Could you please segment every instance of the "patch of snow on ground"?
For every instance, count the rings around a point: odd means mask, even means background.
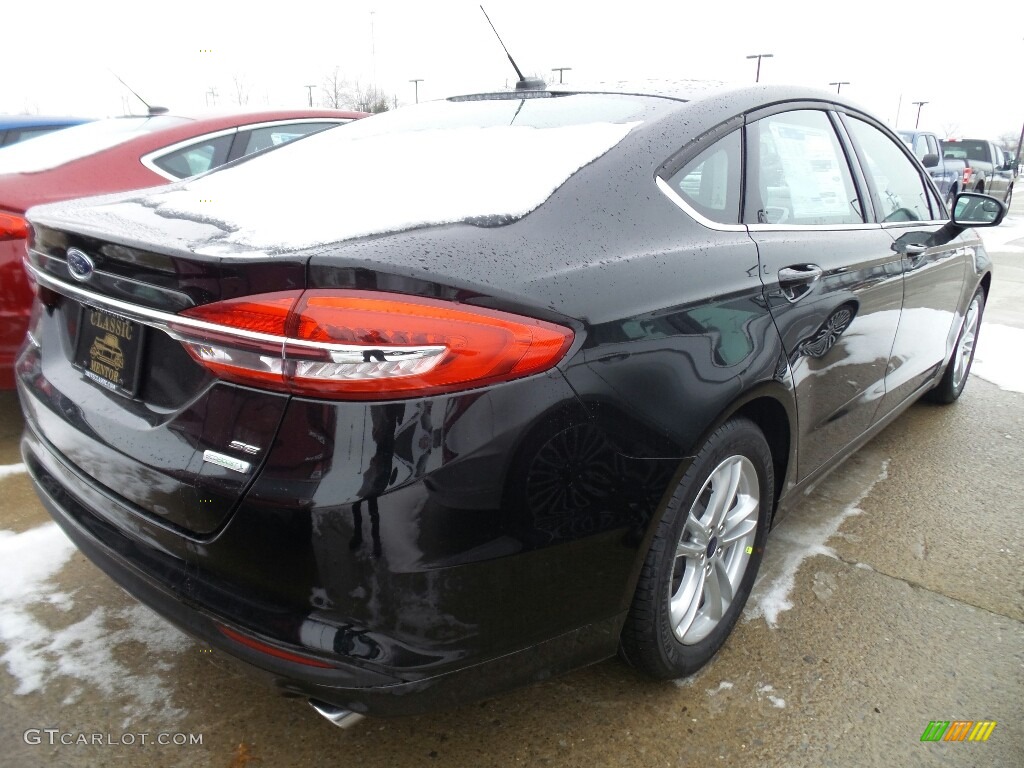
[[[97,608],[82,620],[59,629],[45,625],[32,614],[32,607],[47,602],[64,611],[72,607],[71,597],[58,591],[53,579],[75,553],[75,547],[54,522],[18,534],[0,530],[0,642],[5,648],[0,660],[19,682],[15,692],[18,696],[44,690],[48,681],[59,676],[72,677],[116,700],[127,698],[132,702],[124,707],[126,728],[136,716],[154,716],[174,720],[185,713],[170,705],[170,693],[158,673],[171,670],[174,656],[192,645],[187,637],[139,603],[120,609]],[[147,660],[141,666],[155,672],[139,674],[117,659],[126,644],[143,646],[136,656]]]
[[[1024,248],[1015,241],[1024,241],[1024,217],[1015,214],[1007,216],[1001,224],[995,227],[976,230],[981,237],[987,250],[992,251],[1017,253],[1024,252]]]
[[[1005,391],[1024,393],[1024,329],[983,322],[978,338],[971,373],[995,384]]]
[[[888,477],[888,460],[884,460],[877,478],[861,492],[858,497],[838,514],[827,518],[813,518],[805,508],[800,515],[791,515],[772,532],[764,563],[744,612],[744,622],[763,616],[769,627],[776,628],[779,615],[794,606],[789,596],[794,586],[796,573],[805,560],[815,555],[836,556],[834,550],[827,546],[827,542],[839,529],[846,519],[862,512],[858,506],[877,484]]]
[[[757,691],[758,697],[766,696],[767,698],[775,708],[785,708],[786,704],[785,700],[777,696],[771,695],[774,690],[773,686],[765,684],[758,686]]]
[[[17,463],[19,464],[7,465],[0,465],[0,480],[12,475],[19,474],[27,472],[27,466],[23,463]]]
[[[49,635],[49,631],[33,618],[26,608],[31,605],[45,601],[56,592],[49,581],[69,560],[75,550],[74,546],[54,522],[19,534],[10,531],[0,531],[0,641],[7,647],[0,659],[19,683],[16,693],[20,695],[40,688],[47,673],[48,661],[36,652],[36,646]],[[65,607],[70,603],[65,596],[56,603]]]
[[[708,695],[714,695],[724,690],[729,690],[733,688],[734,684],[728,681],[721,681],[718,687],[714,689],[707,689]]]

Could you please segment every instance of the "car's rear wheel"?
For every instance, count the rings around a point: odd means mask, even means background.
[[[938,384],[927,393],[927,398],[934,402],[945,404],[952,403],[960,397],[966,384],[973,360],[985,303],[984,291],[979,287],[969,304],[959,336],[943,375]]]
[[[664,679],[681,677],[695,672],[714,656],[732,630],[749,595],[761,561],[774,501],[774,476],[770,449],[761,430],[749,419],[739,418],[727,422],[708,439],[679,483],[662,516],[645,559],[632,604],[621,637],[621,653],[627,661],[645,673]]]

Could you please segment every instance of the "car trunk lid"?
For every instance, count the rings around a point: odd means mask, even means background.
[[[40,433],[61,456],[139,513],[194,536],[210,535],[223,524],[255,475],[276,434],[289,396],[221,383],[188,355],[180,343],[166,332],[160,318],[173,317],[185,309],[225,298],[275,290],[301,289],[305,283],[305,257],[229,257],[200,255],[180,246],[156,250],[133,241],[128,232],[107,226],[104,238],[72,231],[44,215],[35,219],[28,261],[40,284],[40,304],[30,327],[31,341],[21,356],[17,374],[32,395],[24,404]]]

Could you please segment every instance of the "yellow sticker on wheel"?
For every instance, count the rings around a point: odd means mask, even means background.
[[[753,553],[753,548],[749,546],[747,547],[746,548],[746,552],[748,555]]]

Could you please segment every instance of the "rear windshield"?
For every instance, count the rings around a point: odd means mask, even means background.
[[[128,141],[140,135],[190,122],[187,118],[160,115],[151,117],[133,117],[115,118],[82,124],[65,129],[22,143],[9,146],[0,150],[0,174],[38,172],[51,169]]]
[[[210,209],[202,200],[217,199],[216,213],[226,241],[256,249],[293,249],[421,227],[468,221],[490,227],[513,221],[536,209],[577,171],[608,152],[636,128],[663,111],[677,109],[680,102],[656,98],[589,94],[569,96],[430,102],[362,119],[226,166],[181,186],[155,192],[152,201],[160,215],[187,218],[210,217]],[[293,216],[281,215],[284,208],[301,213],[302,225],[297,227]]]
[[[942,141],[943,156],[953,158],[989,162],[990,158],[985,141],[960,141],[952,142]]]

